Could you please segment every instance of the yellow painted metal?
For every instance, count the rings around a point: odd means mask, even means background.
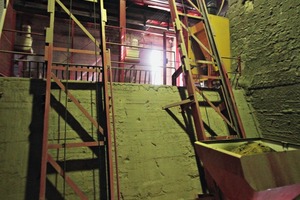
[[[227,18],[214,15],[209,15],[209,18],[212,29],[217,47],[219,53],[223,64],[224,65],[227,72],[229,72],[231,67],[231,60],[229,59],[224,59],[225,56],[225,58],[229,58],[231,57],[230,48],[230,38],[229,23],[229,19]]]
[[[1,4],[0,13],[0,39],[1,37],[3,28],[6,14],[7,8],[9,4],[9,0],[7,0],[6,3],[6,5],[3,4],[6,2],[2,1],[4,2],[1,2],[0,6]]]
[[[192,65],[194,67],[192,71],[193,76],[196,80],[201,75],[203,75],[203,69],[200,64],[212,64],[211,67],[213,72],[217,72],[219,70],[217,66],[213,64],[214,60],[212,56],[211,48],[207,40],[207,36],[205,31],[203,22],[200,22],[189,28],[189,32],[191,36],[191,40],[189,41],[188,50],[188,55]],[[222,17],[214,15],[208,15],[211,26],[216,44],[222,62],[225,67],[226,71],[229,72],[231,67],[231,60],[227,58],[231,58],[230,47],[230,40],[229,23],[229,19]],[[197,52],[197,55],[194,53]],[[199,81],[203,81],[202,79]]]

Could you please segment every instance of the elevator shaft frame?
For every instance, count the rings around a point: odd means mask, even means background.
[[[197,6],[190,0],[182,0],[182,7],[179,8],[175,0],[169,0],[171,16],[174,26],[179,50],[181,58],[181,65],[175,72],[172,77],[174,86],[176,83],[176,78],[182,74],[184,78],[186,88],[187,88],[188,97],[181,102],[171,104],[164,107],[164,109],[168,109],[174,106],[188,107],[191,109],[192,113],[197,140],[201,141],[202,140],[214,139],[245,138],[245,132],[238,112],[233,93],[227,73],[223,65],[215,42],[206,7],[204,0],[197,0]],[[197,57],[200,53],[206,56],[193,62],[200,63],[207,66],[209,72],[213,67],[218,69],[214,76],[208,75],[208,85],[206,89],[218,90],[222,101],[218,106],[214,105],[205,94],[203,87],[196,85],[196,81],[193,77],[192,70],[193,69],[192,62],[189,57],[189,50]],[[198,96],[201,96],[206,102],[222,119],[228,128],[228,136],[223,136],[215,135],[207,136],[203,119],[200,109]],[[189,27],[189,19],[197,20],[199,24],[203,27],[204,33],[204,37],[202,42],[195,34],[191,33],[191,27]],[[192,39],[197,46],[197,50],[190,49],[188,48]],[[187,8],[192,9],[193,12],[197,12],[199,16],[193,16],[188,13]],[[219,81],[216,87],[211,84],[215,80]],[[196,51],[201,49],[201,53]]]
[[[48,12],[50,16],[50,24],[46,31],[45,60],[47,68],[45,101],[44,122],[42,146],[41,171],[40,176],[40,188],[39,199],[42,200],[46,199],[47,164],[53,168],[65,181],[80,199],[88,199],[87,195],[80,189],[79,185],[74,182],[63,168],[59,164],[49,152],[52,149],[70,148],[87,147],[104,147],[106,153],[105,170],[102,172],[106,178],[106,197],[101,197],[101,199],[114,199],[114,192],[113,171],[111,139],[110,120],[109,109],[110,111],[110,103],[108,85],[108,69],[110,61],[110,56],[106,49],[105,33],[106,13],[103,4],[103,0],[97,1],[100,13],[100,43],[89,32],[77,19],[65,5],[59,0],[48,0]],[[103,76],[96,81],[96,88],[102,83],[102,91],[103,99],[96,99],[97,103],[103,106],[104,121],[102,125],[100,125],[99,119],[95,119],[80,103],[80,102],[68,89],[67,84],[63,83],[51,70],[59,70],[67,72],[79,70],[81,72],[91,72],[89,68],[83,69],[77,69],[70,66],[53,66],[53,51],[76,52],[76,50],[67,49],[56,47],[54,45],[54,36],[55,6],[57,5],[61,7],[78,26],[92,41],[100,52],[102,63],[102,67],[92,70]],[[91,141],[86,141],[74,143],[49,143],[49,119],[51,107],[51,92],[53,83],[57,84],[60,90],[63,91],[70,101],[74,103],[78,109],[82,112],[82,115],[86,117],[96,129],[98,139]],[[98,52],[94,51],[95,56],[100,53]],[[87,52],[90,54],[94,52]],[[78,52],[82,52],[79,49]]]

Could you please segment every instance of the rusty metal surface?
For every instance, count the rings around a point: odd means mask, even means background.
[[[258,139],[254,140],[245,140],[218,141],[206,143],[204,142],[196,142],[195,145],[197,155],[203,163],[203,165],[212,177],[226,198],[234,200],[247,199],[257,199],[261,200],[266,199],[273,199],[282,200],[293,199],[299,195],[300,195],[300,148],[291,148],[287,149],[283,147],[281,143],[276,143]],[[242,156],[238,154],[231,152],[230,149],[244,143],[248,142],[248,141],[265,143],[277,151],[278,152],[273,152]]]
[[[204,125],[203,115],[198,104],[198,95],[201,95],[209,106],[216,111],[215,113],[221,117],[222,121],[221,124],[224,120],[228,129],[227,135],[242,138],[246,137],[242,122],[237,108],[231,86],[226,72],[217,49],[213,32],[212,32],[208,15],[204,0],[198,1],[198,8],[191,0],[181,1],[186,4],[182,12],[187,14],[186,6],[188,5],[194,8],[197,13],[201,18],[197,24],[201,24],[201,37],[197,35],[197,31],[190,31],[194,27],[189,20],[187,15],[183,18],[179,17],[179,13],[180,9],[177,5],[175,0],[169,0],[171,16],[176,33],[177,44],[180,53],[182,66],[174,72],[172,79],[173,84],[176,83],[176,79],[181,74],[184,76],[185,84],[188,94],[186,98],[191,101],[186,102],[191,109],[193,118],[196,138],[200,141],[204,140],[221,133],[211,133]],[[205,64],[207,70],[207,74],[204,73],[198,78],[205,77],[209,79],[205,82],[203,80],[202,85],[194,76],[192,71],[196,62],[191,59],[191,55],[195,55],[199,63]],[[204,95],[202,91],[207,88],[217,90],[222,102],[220,105],[224,105],[221,111],[219,107],[215,107],[208,98]],[[182,103],[177,104],[171,104],[165,107],[166,108],[175,105],[182,105]],[[215,69],[216,65],[218,69],[218,74]],[[185,101],[184,97],[181,98]]]
[[[175,28],[176,32],[176,36],[180,52],[182,60],[182,71],[184,76],[188,94],[188,96],[193,103],[190,104],[194,121],[194,125],[196,130],[195,133],[197,140],[205,140],[206,138],[204,126],[201,115],[200,108],[198,102],[197,104],[198,100],[196,93],[194,81],[192,77],[190,60],[189,59],[187,55],[188,55],[187,48],[188,47],[187,40],[187,31],[183,29],[182,24],[179,17],[176,2],[173,0],[169,0],[171,16],[172,20],[174,23]]]
[[[126,40],[126,1],[124,0],[120,0],[119,7],[119,17],[120,35],[120,45],[121,43],[120,50],[120,54],[119,61],[122,62],[119,64],[119,68],[121,68],[120,72],[119,73],[119,79],[117,79],[121,82],[124,82],[125,75],[124,70],[125,65],[123,64],[121,63],[123,62],[125,61],[126,51],[126,49],[124,45]]]
[[[106,22],[106,16],[102,13],[101,18],[101,44],[93,38],[84,27],[81,27],[90,39],[92,39],[96,46],[101,48],[102,63],[103,69],[98,68],[92,69],[92,71],[100,72],[100,70],[103,70],[102,75],[102,79],[97,80],[97,84],[103,84],[104,86],[103,92],[105,97],[104,100],[100,99],[95,99],[100,102],[101,105],[103,100],[105,107],[103,110],[106,119],[102,128],[97,120],[82,106],[78,100],[68,89],[68,84],[64,85],[59,77],[58,77],[51,71],[57,69],[69,72],[70,71],[83,72],[91,72],[90,68],[83,68],[79,69],[72,67],[68,64],[65,66],[53,66],[53,53],[55,50],[59,51],[63,51],[67,50],[69,52],[74,51],[72,50],[53,47],[54,29],[54,23],[55,19],[54,15],[55,9],[55,3],[57,3],[66,10],[68,9],[58,0],[49,0],[50,26],[46,32],[45,60],[47,64],[47,73],[45,109],[44,120],[43,140],[40,185],[40,190],[39,199],[44,200],[46,191],[47,165],[49,163],[72,189],[79,199],[88,199],[86,195],[74,181],[67,175],[66,168],[62,168],[56,160],[49,154],[49,150],[52,149],[84,147],[101,146],[105,146],[107,152],[105,164],[106,169],[100,172],[108,177],[105,183],[107,188],[104,193],[107,195],[107,199],[114,199],[112,159],[111,151],[112,153],[110,127],[109,104],[109,99],[107,91],[108,89],[108,80],[107,69],[110,58],[107,58],[106,54],[105,31],[104,27]],[[98,139],[94,141],[86,141],[74,143],[54,143],[50,143],[48,139],[51,92],[51,84],[53,80],[59,87],[76,106],[82,113],[96,128],[99,135],[104,135],[106,139],[104,142],[99,136]],[[78,24],[80,23],[72,13],[68,11],[68,13],[72,19]],[[104,13],[103,1],[100,1],[99,4],[101,12]],[[78,53],[92,53],[89,51],[78,51]],[[99,52],[95,51],[95,56]],[[64,156],[64,162],[67,160]],[[69,80],[67,75],[67,81]]]
[[[106,129],[106,133],[105,135],[107,143],[107,167],[108,181],[107,179],[108,192],[109,194],[107,195],[109,199],[114,199],[114,179],[112,155],[112,138],[111,133],[110,112],[110,105],[108,81],[108,76],[109,78],[108,72],[108,68],[110,64],[110,55],[108,56],[107,54],[105,30],[105,25],[107,20],[106,11],[104,7],[103,1],[100,1],[99,6],[100,6],[100,10],[102,14],[100,16],[100,22],[101,28],[100,33],[101,41],[100,49],[102,53],[102,58],[103,74],[102,72],[103,80],[103,84],[104,106]]]

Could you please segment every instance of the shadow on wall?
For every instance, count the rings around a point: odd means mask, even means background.
[[[166,111],[176,122],[186,133],[188,135],[190,142],[190,144],[194,147],[194,143],[197,141],[194,130],[193,123],[192,113],[191,109],[183,108],[181,106],[181,112],[184,123],[182,123],[180,119],[178,119],[174,113],[172,113],[170,109],[166,109]],[[202,191],[205,195],[208,191],[207,186],[205,178],[205,174],[204,169],[200,161],[197,156],[195,156],[196,161],[199,175],[199,180],[201,185]],[[186,88],[181,87],[177,87],[180,95],[181,100],[183,100],[188,99],[186,91]],[[212,131],[205,123],[204,125],[207,130],[211,130]],[[195,147],[194,150],[194,154],[196,155],[196,152]]]
[[[31,122],[29,127],[30,133],[28,140],[29,140],[29,147],[28,164],[26,184],[26,190],[25,199],[27,200],[38,199],[39,195],[40,169],[41,158],[42,144],[43,122],[44,110],[44,103],[45,81],[36,79],[30,79],[30,93],[33,97],[31,118]]]
[[[32,79],[30,81],[30,93],[33,97],[32,108],[32,115],[31,122],[29,127],[30,133],[28,140],[29,140],[29,147],[28,164],[26,184],[26,191],[25,198],[26,200],[39,199],[40,176],[42,144],[44,114],[45,102],[45,87],[46,85],[44,80]],[[78,158],[64,161],[57,161],[58,165],[63,169],[65,164],[67,166],[66,173],[71,172],[71,173],[76,172],[89,171],[94,181],[100,184],[98,187],[93,189],[93,194],[88,194],[89,196],[93,196],[94,199],[106,199],[107,193],[107,188],[106,177],[102,173],[101,176],[97,175],[106,170],[105,149],[101,146],[96,146],[92,147],[89,147],[90,151],[93,156],[82,159]],[[65,107],[61,102],[61,96],[58,97],[51,94],[51,110],[54,110],[58,117],[63,120],[66,119],[65,122],[76,134],[83,142],[96,141],[90,134],[90,131],[85,129],[81,124],[78,119],[73,116]],[[46,199],[61,200],[65,199],[61,191],[58,191],[57,186],[47,178],[46,181]],[[78,84],[70,84],[70,89],[87,90],[96,90],[96,87],[102,87],[94,84]],[[53,168],[48,163],[47,168],[47,174],[56,176],[55,180],[59,176]],[[48,126],[60,124],[58,122],[54,122],[50,121]],[[53,83],[52,89],[58,89],[57,85]],[[75,184],[79,179],[85,178],[78,176],[76,180],[74,180]],[[91,187],[97,187],[93,182]],[[101,95],[96,98],[102,99]],[[102,110],[102,108],[97,108],[97,110]],[[101,89],[97,89],[97,91],[101,91]]]

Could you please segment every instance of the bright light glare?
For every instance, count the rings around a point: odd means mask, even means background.
[[[151,83],[157,85],[162,85],[163,80],[162,79],[162,75],[163,57],[163,52],[161,51],[155,50],[151,50],[150,55],[150,61],[152,74],[151,79]]]

